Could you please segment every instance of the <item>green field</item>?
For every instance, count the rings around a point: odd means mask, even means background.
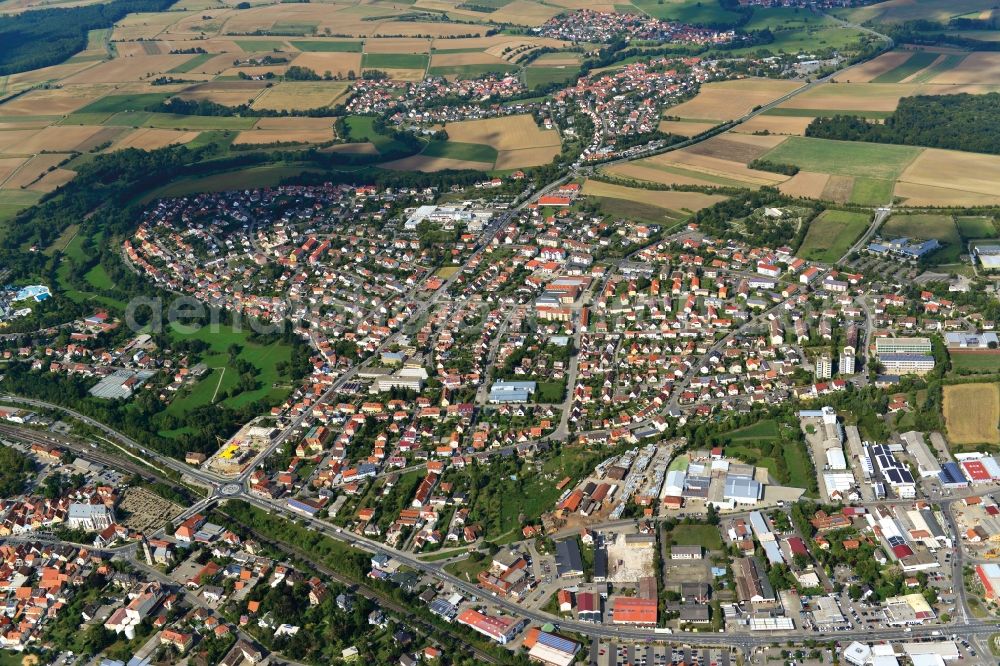
[[[864,231],[870,220],[870,216],[866,213],[831,210],[827,210],[815,218],[811,223],[802,245],[797,252],[798,256],[808,260],[829,263],[836,263],[848,250],[854,242]]]
[[[587,200],[596,202],[604,213],[613,217],[618,217],[632,221],[655,224],[673,223],[685,218],[686,214],[639,201],[610,197],[589,196]]]
[[[518,69],[516,66],[500,63],[495,64],[475,64],[431,67],[427,73],[432,76],[449,77],[455,77],[465,79],[479,78],[491,74],[503,75],[513,73]]]
[[[135,94],[115,95],[107,95],[77,110],[76,113],[91,113],[112,114],[129,111],[140,111],[156,105],[170,97],[172,93],[139,93]]]
[[[792,164],[804,170],[848,176],[860,176],[886,180],[895,179],[922,150],[916,147],[831,140],[792,136],[761,157],[775,163]]]
[[[856,177],[850,197],[850,203],[871,206],[884,205],[892,201],[894,184],[892,180],[887,180],[864,177]]]
[[[200,66],[217,55],[218,54],[207,53],[203,54],[197,54],[184,63],[167,71],[169,73],[187,73]]]
[[[487,163],[494,164],[498,156],[497,150],[490,145],[448,141],[432,141],[420,154],[427,156],[438,157]]]
[[[319,24],[319,21],[285,21],[279,20],[274,23],[268,32],[272,34],[303,36],[314,34]]]
[[[288,165],[266,165],[193,178],[179,179],[150,192],[142,197],[142,204],[160,198],[169,198],[204,192],[218,192],[242,188],[271,187],[309,172],[318,173],[316,169],[304,166]]]
[[[110,289],[114,287],[114,283],[108,275],[103,265],[97,264],[84,275],[86,281],[94,287],[98,289]]]
[[[967,56],[966,54],[947,54],[939,62],[919,73],[911,79],[911,83],[927,83],[940,74],[955,68],[961,64]]]
[[[693,24],[724,24],[733,25],[742,18],[739,13],[725,9],[717,2],[698,0],[632,0],[631,4],[636,8],[647,14],[656,18],[672,20]]]
[[[994,238],[998,236],[997,229],[993,218],[976,216],[958,216],[956,221],[960,235],[965,239],[977,239]]]
[[[526,68],[524,73],[525,85],[530,89],[545,86],[554,83],[566,83],[576,78],[579,73],[579,69],[575,67],[555,67],[531,66]]]
[[[374,126],[375,116],[348,116],[343,120],[347,133],[346,138],[353,142],[372,141],[379,153],[383,154],[395,150],[403,150],[405,146],[390,136],[376,132]]]
[[[41,193],[23,190],[0,190],[0,223],[5,222],[15,216],[18,212],[35,204],[41,197]]]
[[[896,67],[872,79],[871,83],[897,83],[907,78],[928,67],[938,59],[938,54],[925,51],[919,51],[914,53],[905,61]]]
[[[725,437],[733,442],[768,440],[773,440],[779,438],[779,433],[777,423],[771,419],[767,419],[758,422],[752,425],[741,428],[725,433]]]
[[[957,353],[959,354],[950,354],[952,370],[955,371],[967,370],[977,372],[986,372],[993,373],[1000,372],[1000,354]]]
[[[167,408],[167,413],[181,415],[196,407],[211,403],[216,391],[220,394],[236,386],[239,380],[237,372],[229,366],[227,350],[232,343],[242,347],[237,357],[257,367],[260,373],[257,377],[259,388],[240,393],[221,402],[229,407],[237,407],[262,399],[281,400],[291,391],[289,379],[278,372],[277,365],[290,359],[291,348],[287,345],[278,343],[259,345],[248,341],[248,333],[224,326],[204,326],[192,332],[187,332],[173,322],[167,330],[175,340],[201,340],[210,346],[200,359],[211,369],[187,394],[176,397]]]
[[[329,40],[316,41],[294,40],[289,43],[297,49],[304,52],[361,52],[363,47],[363,42],[359,41]]]
[[[364,53],[362,60],[362,67],[369,69],[426,69],[429,61],[429,56],[426,54],[400,54],[396,53],[380,54]]]
[[[866,111],[842,109],[834,110],[828,110],[806,109],[786,107],[770,108],[761,115],[781,116],[786,117],[832,117],[838,115],[850,115],[862,117],[870,119],[884,119],[890,117],[895,112],[887,111]]]
[[[959,17],[973,12],[978,13],[991,6],[981,0],[921,0],[913,2],[897,2],[877,3],[867,6],[851,9],[839,10],[835,13],[859,24],[867,21],[892,23],[922,19],[947,23],[953,18]]]
[[[197,116],[141,111],[134,112],[122,111],[115,114],[102,123],[109,126],[148,127],[163,129],[194,130],[242,130],[251,129],[257,121],[257,117],[221,116]]]
[[[664,540],[671,545],[699,545],[707,550],[721,550],[723,546],[721,535],[718,527],[710,525],[678,525],[669,531],[664,531],[663,536]]]

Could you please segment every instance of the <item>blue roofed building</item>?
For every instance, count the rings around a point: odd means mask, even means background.
[[[938,239],[932,239],[921,241],[911,239],[907,237],[903,237],[890,240],[870,243],[867,249],[871,253],[883,255],[891,255],[911,260],[918,260],[928,255],[942,247]]]
[[[969,483],[958,464],[954,462],[946,462],[941,466],[941,470],[939,474],[939,479],[943,488],[956,489],[968,487]]]

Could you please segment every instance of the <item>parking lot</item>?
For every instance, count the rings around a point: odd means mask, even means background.
[[[728,650],[683,648],[655,645],[629,645],[595,640],[591,646],[590,665],[596,666],[730,666],[732,657]]]

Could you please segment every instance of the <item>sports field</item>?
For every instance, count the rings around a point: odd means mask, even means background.
[[[997,424],[1000,419],[1000,385],[989,383],[976,383],[947,386],[943,386],[943,409],[948,438],[951,443],[961,445],[990,444],[1000,444],[1000,431]]]
[[[833,210],[826,210],[812,221],[797,255],[808,260],[829,263],[836,263],[868,226],[871,217],[867,213]]]

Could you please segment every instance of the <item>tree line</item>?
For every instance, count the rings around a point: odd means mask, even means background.
[[[89,30],[109,28],[129,13],[165,11],[176,0],[113,0],[107,3],[68,8],[39,9],[16,14],[0,16],[0,76],[40,68],[57,64],[86,48]]]
[[[922,95],[902,98],[895,112],[884,120],[884,124],[874,123],[855,115],[838,115],[813,120],[805,131],[806,136],[818,138],[931,147],[994,154],[1000,154],[1000,92],[977,95],[962,93],[951,95]]]

